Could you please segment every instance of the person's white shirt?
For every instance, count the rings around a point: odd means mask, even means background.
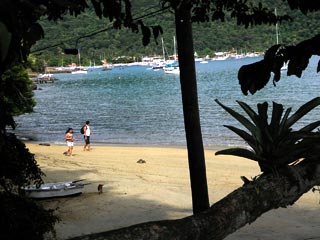
[[[85,134],[86,136],[90,136],[90,132],[91,133],[89,125],[86,125],[86,129]]]

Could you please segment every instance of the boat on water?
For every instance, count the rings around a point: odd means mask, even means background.
[[[72,70],[71,74],[87,74],[87,70],[83,68],[74,68],[76,69]]]
[[[113,65],[107,62],[108,61],[104,58],[105,59],[101,60],[102,64],[103,64],[101,68],[102,71],[108,71],[113,69]]]
[[[176,74],[180,74],[180,70],[176,51],[176,41],[175,36],[173,40],[174,42],[174,51],[173,60],[169,60],[167,61],[165,67],[164,65],[163,69],[165,73]]]
[[[45,74],[41,74],[37,75],[35,79],[34,78],[34,82],[39,83],[44,83],[53,82],[58,79],[52,74],[48,73],[43,73]]]
[[[71,74],[87,74],[87,69],[86,69],[81,66],[81,62],[80,49],[78,49],[78,65],[79,67],[74,68],[71,72]]]
[[[276,44],[279,45],[279,37],[280,33],[279,35],[279,29],[278,24],[277,22],[275,26],[276,28]],[[284,62],[283,65],[280,70],[282,71],[286,71],[288,68],[288,62]],[[277,10],[275,7],[275,14],[277,17]]]
[[[40,186],[34,185],[30,185],[24,188],[27,197],[31,198],[40,199],[51,198],[62,197],[73,196],[81,194],[84,188],[84,186],[90,184],[81,182],[84,180],[75,180],[77,181],[58,182],[41,184]]]
[[[164,72],[166,73],[179,74],[180,72],[180,70],[178,62],[175,60],[173,60],[173,61],[166,64],[165,67],[163,67]]]
[[[113,65],[111,64],[105,64],[107,65],[103,65],[101,69],[103,71],[108,71],[113,69]]]
[[[156,70],[163,69],[165,67],[166,63],[166,56],[165,58],[166,49],[165,47],[163,38],[161,38],[162,46],[162,57],[154,57],[153,60],[152,65],[152,69]]]

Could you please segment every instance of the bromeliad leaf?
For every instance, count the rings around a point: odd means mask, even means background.
[[[257,124],[257,113],[247,104],[243,102],[239,101],[236,102],[241,106],[241,107],[247,114],[254,123]]]
[[[320,105],[320,97],[317,97],[315,98],[301,106],[290,118],[289,117],[286,123],[287,126],[285,127],[289,128],[310,111],[316,107]]]
[[[253,134],[254,134],[255,130],[255,126],[250,121],[240,114],[236,112],[230,108],[226,106],[219,102],[220,101],[216,99],[215,101],[223,108],[232,116],[237,120]]]
[[[272,116],[270,124],[270,129],[273,130],[278,130],[281,121],[281,117],[283,113],[283,106],[280,104],[273,102],[273,107]],[[275,134],[273,131],[272,134]]]
[[[257,114],[245,103],[238,101],[239,104],[253,122],[253,123],[239,113],[225,106],[217,100],[215,101],[244,126],[248,129],[250,133],[233,126],[224,126],[238,135],[253,149],[251,150],[236,148],[223,150],[216,153],[216,155],[224,154],[229,155],[233,155],[243,157],[257,161],[262,172],[270,172],[283,167],[301,159],[315,159],[312,155],[319,154],[320,147],[319,140],[319,133],[315,134],[313,130],[320,126],[320,120],[311,123],[297,131],[293,131],[291,127],[301,118],[314,108],[320,105],[320,98],[315,98],[302,106],[290,117],[291,108],[288,108],[281,119],[284,109],[282,105],[277,103],[273,103],[272,119],[270,125],[268,122],[268,103],[257,104],[258,112]],[[313,139],[318,139],[318,141],[313,141]]]
[[[315,129],[320,126],[320,121],[315,121],[317,122],[314,122],[300,129],[299,131],[304,132],[309,132]]]
[[[241,148],[230,148],[232,149],[227,149],[218,151],[214,154],[217,155],[230,155],[247,158],[256,161],[262,161],[266,160],[262,158],[253,152],[249,150]]]
[[[232,126],[227,125],[223,125],[238,135],[248,143],[251,148],[253,148],[254,151],[256,151],[259,149],[255,149],[255,144],[251,144],[255,142],[254,138],[249,134],[243,130]]]

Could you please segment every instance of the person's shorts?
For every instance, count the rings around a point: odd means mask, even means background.
[[[85,137],[87,138],[84,137],[85,142],[86,144],[90,144],[90,136]]]
[[[74,146],[74,142],[68,141],[67,142],[67,146],[69,147]]]

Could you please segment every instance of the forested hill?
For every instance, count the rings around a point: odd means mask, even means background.
[[[39,54],[35,55],[38,60],[44,61],[50,66],[64,65],[78,61],[76,56],[67,56],[62,54],[64,48],[79,48],[81,53],[81,61],[85,66],[91,61],[98,62],[104,58],[113,63],[117,57],[122,56],[132,57],[136,59],[149,55],[161,55],[162,51],[161,40],[158,45],[153,40],[147,47],[143,47],[141,33],[136,34],[124,29],[120,30],[113,30],[107,19],[99,19],[95,14],[93,10],[89,10],[76,18],[67,16],[62,20],[57,23],[42,21],[41,24],[45,30],[45,39],[40,41],[32,50],[35,50],[61,43],[61,45],[47,49]],[[233,49],[239,52],[257,51],[264,52],[267,48],[276,43],[275,25],[260,26],[250,27],[246,30],[244,26],[237,26],[235,20],[230,18],[223,22],[218,21],[198,24],[193,24],[194,48],[200,57],[208,55],[213,56],[216,51],[229,51]],[[279,38],[280,42],[288,45],[296,43],[309,38],[318,33],[317,31],[320,21],[320,14],[309,14],[306,16],[299,12],[293,12],[288,9],[286,5],[283,5],[282,0],[271,1],[263,0],[269,8],[277,8],[278,15],[287,13],[294,18],[294,22],[285,22],[279,25],[279,29],[280,33]],[[143,18],[145,25],[161,25],[164,30],[163,38],[165,46],[170,55],[173,53],[173,37],[175,33],[173,13],[166,11],[151,17]],[[134,17],[139,17],[147,14],[159,9],[158,1],[138,0],[134,0],[133,7]],[[109,29],[104,32],[87,38],[82,38],[77,43],[76,38],[102,29]],[[277,6],[274,6],[274,2],[277,2]],[[253,1],[255,5],[258,1]]]

